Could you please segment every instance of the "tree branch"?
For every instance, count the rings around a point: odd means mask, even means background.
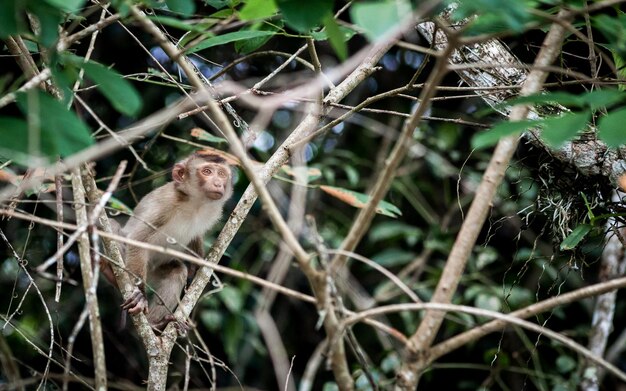
[[[95,388],[99,391],[103,391],[107,389],[107,376],[101,324],[97,297],[96,295],[97,277],[94,279],[92,260],[91,259],[89,237],[85,230],[75,232],[81,232],[78,238],[78,245],[82,279],[85,292],[86,305],[89,316],[90,334],[92,345],[95,370]],[[72,180],[72,185],[74,197],[74,202],[77,222],[80,227],[87,227],[90,223],[87,214],[84,189],[79,170],[77,169],[73,171]]]
[[[445,265],[443,272],[432,297],[431,301],[435,303],[450,303],[464,271],[465,267],[491,206],[491,202],[508,166],[510,160],[517,147],[519,140],[518,136],[508,136],[499,141],[479,186],[466,218],[462,225]],[[406,347],[408,357],[398,372],[397,388],[401,390],[412,390],[416,388],[421,374],[428,362],[428,350],[435,338],[445,316],[445,312],[426,311],[424,317]],[[533,64],[539,67],[550,65],[560,52],[560,48],[566,30],[558,24],[553,23]],[[547,72],[537,69],[533,69],[524,82],[519,95],[525,96],[540,91],[547,76]],[[529,110],[527,105],[516,105],[508,118],[513,122],[527,117]],[[564,18],[568,15],[566,11],[560,10],[559,17]]]

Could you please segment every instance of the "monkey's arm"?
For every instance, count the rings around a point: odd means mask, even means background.
[[[135,287],[129,298],[122,304],[122,308],[132,314],[142,312],[146,313],[148,308],[148,302],[145,293],[145,287],[147,272],[147,265],[149,258],[149,254],[147,250],[129,246],[126,252],[126,265],[132,277],[138,280],[138,282]]]
[[[102,274],[109,283],[118,288],[117,280],[116,280],[111,264],[107,258],[108,257],[103,257],[100,264],[101,272]],[[112,233],[116,235],[122,235],[122,230],[121,226],[117,221],[110,217],[109,221]],[[123,260],[124,258],[125,248],[125,244],[117,241],[117,245],[119,249]]]
[[[205,254],[204,255],[203,241],[204,243],[202,236],[197,236],[190,242],[188,246],[193,253],[195,255],[203,259]],[[189,285],[193,279],[198,268],[198,265],[194,263],[188,263],[187,285]]]

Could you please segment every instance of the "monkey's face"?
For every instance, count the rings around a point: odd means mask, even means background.
[[[232,191],[231,186],[231,171],[228,165],[216,163],[206,163],[196,166],[196,177],[199,187],[206,197],[212,200],[219,200],[227,196],[229,197]]]

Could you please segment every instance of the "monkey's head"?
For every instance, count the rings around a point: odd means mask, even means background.
[[[231,197],[233,190],[231,168],[222,157],[212,154],[200,154],[196,153],[175,165],[172,171],[172,177],[175,183],[177,189],[192,197],[203,197],[215,201],[221,200],[226,201]]]

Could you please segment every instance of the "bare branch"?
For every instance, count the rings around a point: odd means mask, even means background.
[[[92,345],[95,368],[95,386],[97,391],[103,391],[107,389],[107,375],[100,317],[96,293],[97,281],[93,274],[89,238],[86,232],[86,227],[93,224],[93,221],[89,221],[87,214],[84,189],[79,170],[77,169],[73,171],[72,180],[72,184],[76,216],[79,227],[85,227],[84,230],[77,230],[78,236],[78,244],[83,285],[85,291],[86,307],[86,311],[89,316],[90,333]],[[76,333],[80,329],[79,326],[81,322],[77,323]],[[65,370],[69,373],[69,364]],[[99,213],[98,208],[94,208],[94,211]],[[71,353],[67,358],[71,357]]]
[[[369,317],[382,314],[401,311],[428,310],[442,312],[454,311],[492,318],[528,329],[557,341],[568,347],[609,371],[621,380],[626,382],[626,374],[618,368],[601,357],[595,354],[573,340],[559,333],[547,328],[518,318],[514,316],[493,311],[466,306],[440,303],[413,303],[411,304],[397,304],[379,307],[361,312],[345,319],[341,324],[342,331],[349,325]]]
[[[469,210],[446,262],[443,272],[431,300],[434,303],[450,303],[463,273],[466,264],[491,206],[491,202],[498,186],[502,180],[505,171],[519,141],[517,136],[508,136],[499,141],[483,177]],[[397,389],[412,390],[417,386],[420,375],[426,365],[428,354],[428,349],[432,343],[443,321],[445,313],[426,311],[418,329],[413,335],[406,347],[409,354],[398,373]],[[565,31],[563,27],[557,24],[553,24],[548,33],[534,63],[540,67],[551,64],[559,53]],[[540,91],[547,76],[547,72],[537,69],[533,69],[524,82],[520,95],[524,96]],[[528,106],[520,105],[514,107],[508,119],[514,121],[524,119],[528,114]],[[562,10],[558,15],[563,18],[567,16],[567,12]]]

